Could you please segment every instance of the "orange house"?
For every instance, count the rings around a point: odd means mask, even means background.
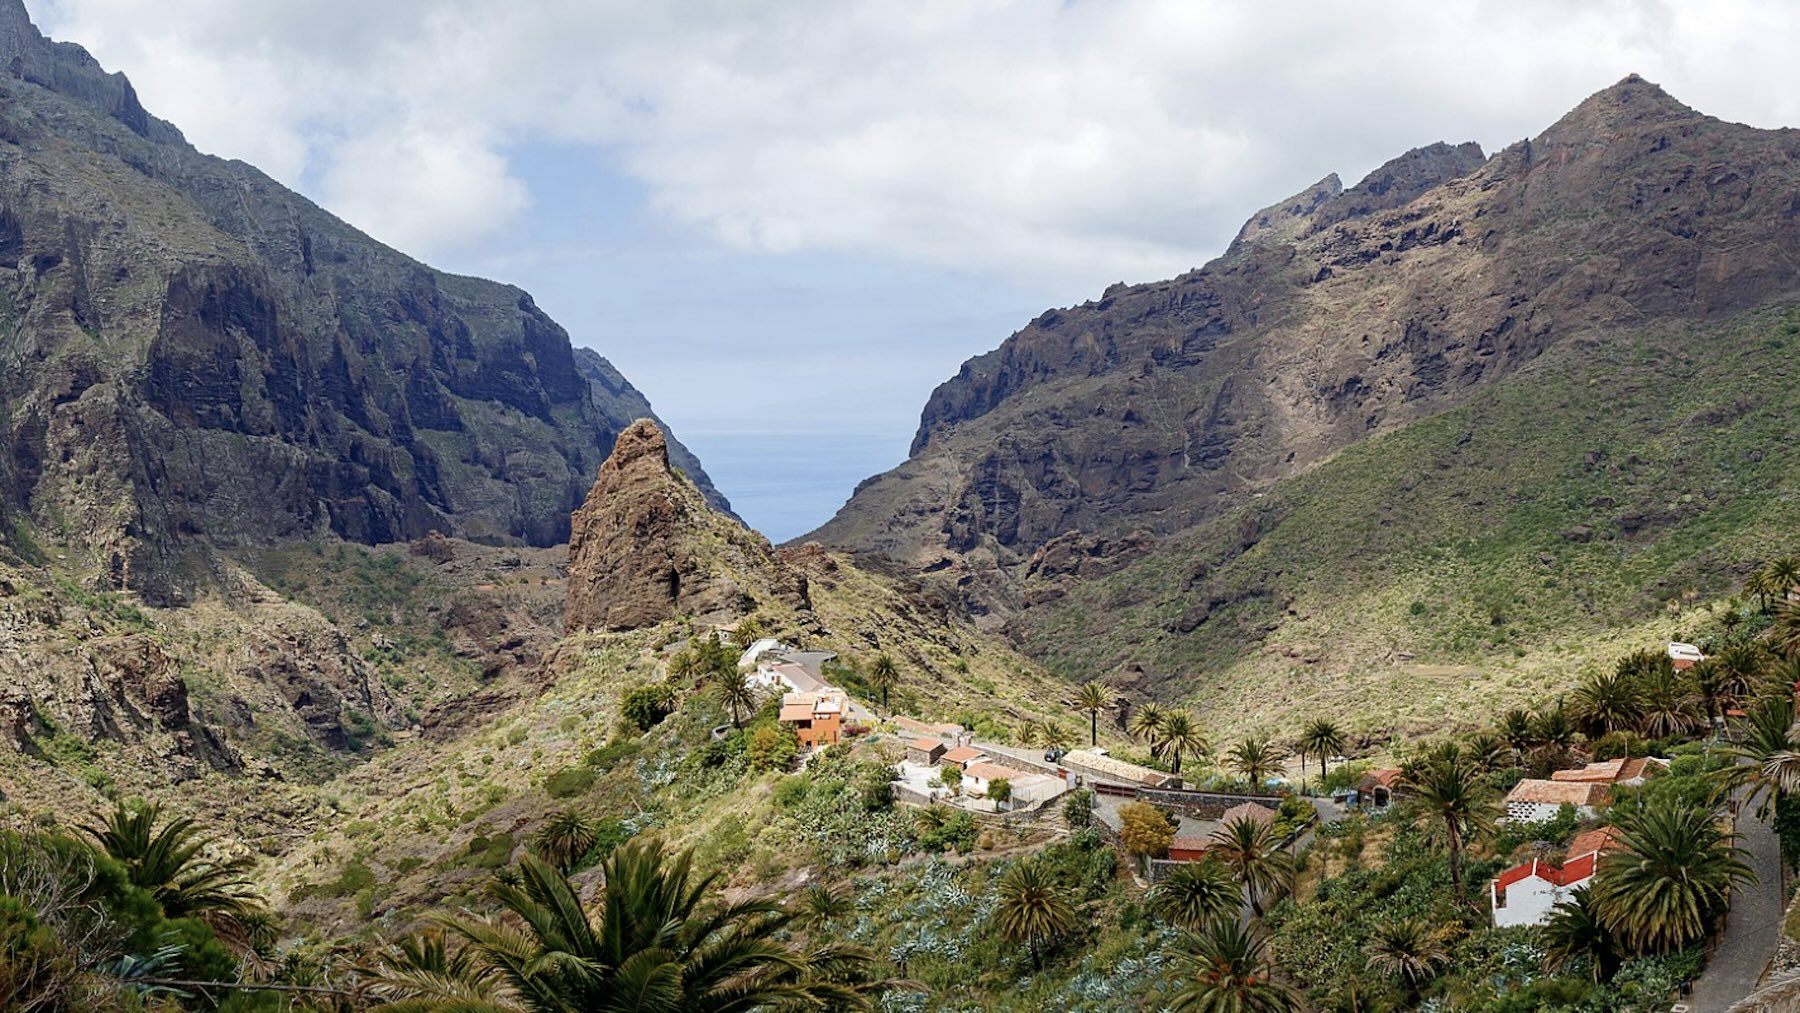
[[[784,696],[778,720],[794,726],[801,747],[810,749],[837,743],[842,737],[843,721],[848,702],[846,695],[836,689],[817,693],[790,693]]]

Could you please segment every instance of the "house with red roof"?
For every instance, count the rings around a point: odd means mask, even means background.
[[[1392,802],[1398,791],[1403,775],[1403,771],[1395,768],[1369,770],[1358,782],[1356,788],[1358,802],[1365,807],[1374,808],[1385,808]]]
[[[926,766],[935,765],[945,754],[948,747],[939,739],[922,737],[908,742],[906,753],[906,761]]]
[[[1611,801],[1611,784],[1602,782],[1568,781],[1544,779],[1523,779],[1515,786],[1505,799],[1505,821],[1533,822],[1551,819],[1557,816],[1564,804],[1573,806],[1580,817],[1591,818]]]
[[[1578,835],[1571,843],[1567,857],[1560,866],[1535,857],[1504,871],[1490,883],[1490,900],[1493,922],[1496,927],[1543,924],[1556,906],[1572,902],[1573,891],[1590,884],[1597,873],[1601,856],[1618,848],[1616,828],[1608,827]]]
[[[1667,769],[1670,762],[1656,757],[1635,757],[1590,763],[1581,768],[1552,772],[1551,779],[1559,782],[1619,785],[1635,787],[1641,785],[1651,776]]]

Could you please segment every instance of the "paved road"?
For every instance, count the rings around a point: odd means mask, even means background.
[[[1694,1013],[1722,1013],[1755,990],[1779,943],[1782,915],[1779,844],[1768,822],[1756,819],[1753,806],[1745,811],[1739,822],[1740,846],[1748,853],[1747,862],[1757,875],[1758,883],[1742,886],[1734,893],[1725,931],[1704,972],[1695,982],[1690,1005]]]

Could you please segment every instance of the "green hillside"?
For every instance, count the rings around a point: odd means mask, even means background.
[[[1681,608],[1736,591],[1739,562],[1764,557],[1794,537],[1793,505],[1800,494],[1800,398],[1795,397],[1800,308],[1761,310],[1722,322],[1609,332],[1567,342],[1463,407],[1358,444],[1173,546],[1091,582],[1059,588],[1067,595],[1020,621],[1028,651],[1068,675],[1103,674],[1137,663],[1146,671],[1142,687],[1158,697],[1218,701],[1223,687],[1240,692],[1295,668],[1349,696],[1407,671],[1435,678],[1467,698],[1556,685],[1557,675],[1607,655],[1615,635],[1653,623],[1681,625]],[[1292,724],[1300,697],[1284,686],[1256,717],[1271,724]],[[1498,669],[1526,674],[1470,687],[1468,676]]]

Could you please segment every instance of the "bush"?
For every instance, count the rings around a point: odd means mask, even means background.
[[[1177,827],[1164,812],[1154,806],[1139,801],[1122,805],[1119,812],[1122,825],[1121,839],[1127,851],[1135,856],[1166,857]]]
[[[468,864],[476,868],[495,870],[510,864],[512,855],[516,845],[514,837],[509,833],[502,832],[491,836],[477,835],[469,841],[466,853]]]
[[[773,793],[774,804],[780,809],[791,809],[801,804],[807,799],[810,788],[810,782],[803,776],[790,776],[782,779],[775,786]]]
[[[1083,789],[1070,793],[1065,799],[1063,805],[1063,813],[1065,821],[1070,828],[1076,830],[1087,828],[1092,824],[1096,805],[1096,795],[1091,789]]]
[[[792,766],[798,754],[798,742],[795,733],[789,726],[777,723],[757,726],[750,734],[747,749],[747,757],[751,768],[756,771],[787,770]]]
[[[593,787],[597,775],[592,768],[585,765],[567,768],[552,775],[546,780],[545,789],[550,796],[557,799],[564,799],[583,795]]]
[[[609,772],[625,762],[635,758],[642,748],[637,740],[621,739],[612,742],[602,748],[590,751],[584,758],[585,764],[601,773]]]
[[[677,696],[674,687],[666,683],[660,683],[655,685],[636,687],[625,694],[621,704],[620,716],[636,727],[640,732],[647,731],[676,710]]]

